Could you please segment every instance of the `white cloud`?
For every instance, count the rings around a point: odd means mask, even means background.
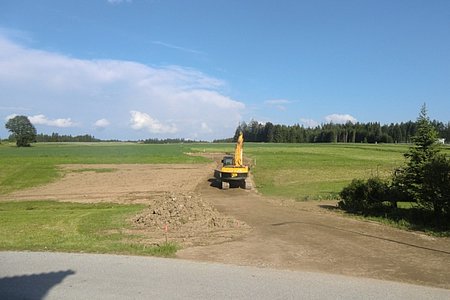
[[[312,119],[304,118],[300,118],[300,121],[307,127],[313,128],[318,126],[320,123]]]
[[[110,123],[107,119],[103,118],[98,120],[94,123],[94,126],[97,128],[105,128],[109,126],[110,124]]]
[[[31,123],[35,125],[44,125],[63,128],[76,126],[74,122],[72,122],[71,118],[61,118],[52,120],[48,119],[45,115],[39,114],[41,115],[30,116],[28,117]]]
[[[327,115],[325,118],[326,122],[330,123],[331,122],[337,124],[341,124],[349,122],[354,123],[358,122],[357,121],[357,119],[352,116],[348,114],[330,114],[332,115]]]
[[[199,139],[209,140],[231,136],[245,108],[244,104],[224,94],[221,90],[227,85],[224,81],[207,75],[195,69],[176,66],[154,67],[135,62],[115,60],[86,60],[74,58],[57,53],[27,48],[0,36],[0,89],[2,93],[2,107],[29,107],[29,114],[68,115],[77,120],[76,128],[65,133],[74,134],[83,134],[92,130],[91,126],[85,127],[81,124],[93,124],[102,117],[110,121],[108,135],[101,138],[135,139],[154,137],[164,138],[164,133],[174,133],[176,128],[177,137],[198,136]],[[130,111],[149,114],[147,130],[134,130],[130,125]],[[49,120],[45,117],[35,118],[36,122],[52,126],[65,126],[74,125],[70,119]],[[208,124],[209,130],[202,128],[201,123]],[[12,110],[7,113],[21,114],[16,110]],[[140,126],[138,122],[132,122],[135,126]]]
[[[137,111],[130,111],[131,117],[130,121],[131,127],[136,130],[146,129],[151,133],[176,133],[178,130],[174,124],[163,124],[158,120],[153,118],[146,113],[144,113]]]

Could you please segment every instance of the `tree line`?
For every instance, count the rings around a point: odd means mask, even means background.
[[[272,122],[263,123],[253,120],[249,123],[242,122],[238,125],[234,137],[229,139],[217,140],[214,142],[219,142],[236,141],[240,131],[243,131],[246,142],[288,143],[411,143],[417,131],[417,123],[412,121],[382,125],[378,122],[360,123],[354,123],[348,122],[344,124],[336,124],[332,123],[324,124],[312,128],[302,126],[298,124],[288,126],[288,125],[273,124]],[[430,122],[437,132],[439,137],[444,139],[450,142],[450,121],[446,124],[435,120]]]
[[[103,140],[98,139],[93,136],[88,134],[82,135],[73,136],[71,135],[62,135],[57,133],[53,133],[50,135],[41,133],[36,135],[36,137],[35,141],[38,142],[99,142]]]

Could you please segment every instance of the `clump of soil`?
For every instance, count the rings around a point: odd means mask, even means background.
[[[237,238],[249,232],[250,228],[248,225],[231,217],[220,214],[210,203],[203,200],[199,194],[193,193],[180,193],[166,192],[162,196],[152,200],[150,206],[132,219],[133,222],[149,240],[153,244],[157,244],[162,242],[167,238],[168,241],[173,241],[183,246],[207,245],[232,240]]]

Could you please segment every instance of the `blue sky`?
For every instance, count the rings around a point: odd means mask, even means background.
[[[87,134],[106,139],[184,138],[209,140],[232,136],[238,122],[254,119],[263,122],[312,126],[327,122],[375,122],[387,123],[415,120],[422,104],[426,102],[430,118],[450,122],[450,1],[385,0],[319,0],[315,1],[287,0],[274,1],[196,0],[189,1],[153,0],[113,0],[41,1],[1,0],[0,5],[0,119],[5,121],[13,115],[27,115],[40,133]],[[9,134],[1,125],[0,138]]]

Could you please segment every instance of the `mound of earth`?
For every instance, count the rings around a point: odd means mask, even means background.
[[[246,234],[251,229],[248,225],[234,218],[221,214],[208,202],[203,200],[199,194],[193,193],[179,193],[167,192],[158,198],[154,198],[146,209],[131,220],[151,244],[160,244],[166,240],[175,242],[184,246],[192,246],[213,244],[232,240]]]

